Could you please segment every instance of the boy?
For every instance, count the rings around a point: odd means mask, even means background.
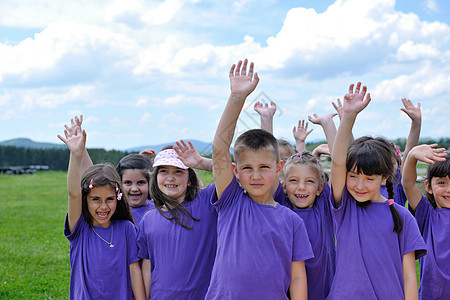
[[[233,165],[229,151],[238,118],[246,98],[256,87],[259,80],[257,73],[253,74],[253,62],[247,75],[247,60],[233,65],[230,71],[231,93],[224,112],[220,120],[213,144],[213,171],[217,197],[213,195],[212,202],[218,213],[218,247],[210,285],[205,299],[288,299],[286,293],[289,287],[291,299],[307,299],[307,286],[304,260],[311,258],[313,255],[304,224],[300,217],[287,208],[276,203],[273,198],[273,185],[277,182],[284,163],[279,158],[277,142],[273,135],[263,130],[256,129],[247,131],[236,140],[234,149],[235,165]]]

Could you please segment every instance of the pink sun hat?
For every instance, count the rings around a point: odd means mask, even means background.
[[[155,156],[153,167],[162,166],[172,166],[177,167],[183,169],[188,169],[188,167],[184,165],[182,161],[178,158],[178,154],[176,153],[174,149],[169,149],[161,151]]]

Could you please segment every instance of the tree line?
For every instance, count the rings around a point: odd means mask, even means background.
[[[67,169],[69,158],[69,149],[56,149],[58,148],[48,149],[25,148],[10,146],[0,146],[0,167],[13,166],[42,165],[48,165],[50,170],[61,170],[66,171]],[[127,155],[135,152],[130,152],[115,150],[109,150],[93,148],[94,149],[88,149],[89,154],[94,164],[108,162],[116,166],[120,159]],[[450,149],[450,138],[445,138],[435,139],[425,138],[420,140],[419,144],[430,144],[437,143],[439,147]],[[406,139],[402,138],[401,139],[391,140],[394,143],[403,151],[406,143]],[[325,141],[312,143],[306,143],[307,150],[311,151],[320,144],[325,143]],[[211,154],[202,154],[202,156],[211,157]]]

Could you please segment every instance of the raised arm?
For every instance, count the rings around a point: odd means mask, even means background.
[[[174,146],[174,149],[178,155],[178,158],[182,161],[185,166],[192,168],[212,172],[212,159],[206,158],[201,156],[189,140],[188,142],[189,146],[183,141],[185,140],[181,140],[176,142],[176,146]]]
[[[420,161],[427,163],[432,164],[436,161],[445,161],[445,148],[435,148],[438,144],[434,144],[430,145],[420,145],[412,148],[409,152],[406,158],[402,171],[402,185],[410,207],[414,212],[422,197],[422,193],[419,188],[416,184],[417,176],[417,169],[416,171],[417,162]]]
[[[259,81],[257,73],[253,73],[254,64],[250,62],[249,70],[247,74],[247,66],[248,62],[246,58],[244,62],[239,61],[236,67],[234,63],[229,72],[231,92],[224,111],[219,122],[213,142],[213,175],[216,186],[217,195],[219,198],[233,178],[233,173],[231,156],[229,151],[235,131],[237,120],[247,97],[256,87]]]
[[[343,112],[343,106],[339,98],[338,97],[336,103],[334,102],[332,102],[332,104],[336,111],[339,117],[339,120],[342,120]],[[353,134],[352,134],[350,139],[350,143],[353,142],[354,138]],[[331,152],[331,149],[330,150]]]
[[[259,102],[256,102],[254,106],[254,110],[260,115],[261,123],[261,129],[265,130],[273,134],[273,117],[276,112],[276,105],[272,100],[270,103],[270,108],[266,102],[264,106],[264,104]]]
[[[402,98],[402,102],[405,107],[400,109],[406,113],[411,120],[411,126],[409,134],[407,140],[402,160],[401,168],[405,161],[406,157],[411,149],[418,144],[420,136],[421,126],[421,116],[422,118],[421,110],[419,102],[416,107],[409,99]]]
[[[333,119],[333,117],[337,115],[337,113],[330,113],[322,116],[320,116],[316,115],[318,114],[313,114],[313,116],[308,116],[309,121],[314,124],[319,125],[322,127],[327,141],[329,153],[330,152],[331,154],[336,134],[336,128]]]
[[[341,122],[337,131],[336,136],[331,154],[332,159],[331,170],[331,176],[332,190],[336,207],[340,207],[342,200],[342,196],[346,181],[346,158],[348,149],[352,134],[352,129],[358,113],[366,107],[370,101],[370,95],[367,91],[366,85],[361,88],[361,84],[359,81],[354,91],[354,84],[350,85],[348,93],[344,97],[343,115]]]
[[[64,134],[65,134],[66,139],[70,137],[74,134],[75,128],[78,126],[82,130],[81,126],[83,121],[83,115],[80,115],[80,117],[75,116],[75,118],[71,120],[71,125],[70,127],[66,125],[65,126]],[[86,170],[93,165],[92,161],[90,157],[86,148],[85,148],[83,152],[83,155],[81,165],[81,173],[82,173]]]
[[[294,126],[293,130],[293,134],[296,144],[296,149],[298,153],[302,153],[302,152],[306,151],[306,146],[305,141],[307,137],[313,130],[314,129],[312,129],[308,131],[308,123],[307,121],[305,125],[305,120],[299,120],[298,125],[297,127]]]
[[[81,180],[81,168],[83,153],[85,149],[86,137],[85,130],[81,131],[80,127],[76,126],[71,136],[67,138],[64,138],[58,134],[58,138],[66,144],[70,151],[70,156],[67,177],[68,199],[68,222],[70,231],[72,233],[82,213],[82,193],[80,184]]]

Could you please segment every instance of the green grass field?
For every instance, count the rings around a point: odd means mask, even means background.
[[[0,299],[68,299],[69,293],[70,264],[69,259],[69,244],[63,233],[64,220],[67,208],[66,172],[39,172],[31,175],[0,175]],[[198,172],[205,185],[212,182],[212,174],[207,172]]]

